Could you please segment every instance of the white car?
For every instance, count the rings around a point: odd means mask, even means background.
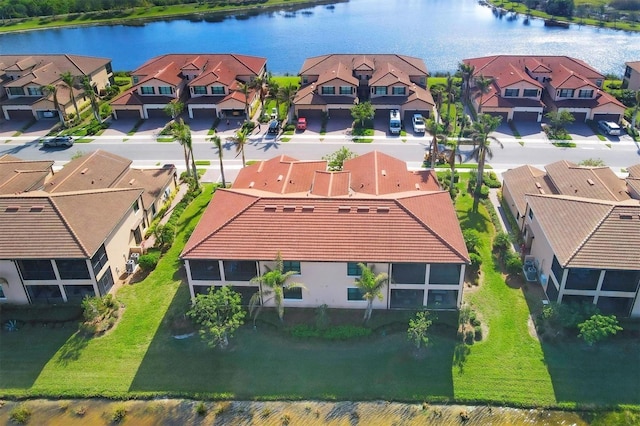
[[[621,135],[621,129],[619,125],[614,122],[605,121],[603,120],[604,121],[599,121],[598,124],[601,130],[605,133],[609,135],[612,135],[617,136]]]
[[[423,118],[421,114],[414,114],[413,117],[412,121],[414,133],[424,133],[426,130],[426,126]]]

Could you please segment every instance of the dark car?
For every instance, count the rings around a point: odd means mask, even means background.
[[[269,123],[268,132],[270,134],[278,134],[280,130],[280,124],[277,120],[273,120]]]
[[[56,137],[44,140],[42,144],[44,148],[45,147],[71,147],[74,143],[74,139],[70,136],[58,136]]]

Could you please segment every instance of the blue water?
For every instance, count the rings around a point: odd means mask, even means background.
[[[132,70],[156,55],[174,52],[190,52],[241,53],[266,57],[269,69],[276,74],[297,73],[305,58],[330,53],[399,53],[423,58],[431,72],[454,71],[461,59],[494,54],[535,54],[566,55],[583,59],[601,72],[622,75],[625,61],[640,60],[640,34],[575,25],[568,29],[544,27],[542,20],[532,20],[526,25],[522,16],[512,20],[505,16],[501,18],[495,17],[490,8],[481,6],[474,0],[351,0],[346,3],[339,3],[333,8],[321,5],[292,12],[276,11],[249,17],[229,17],[219,22],[179,20],[153,22],[142,26],[99,26],[44,30],[0,35],[0,54],[52,53],[71,53],[112,58],[115,70]]]

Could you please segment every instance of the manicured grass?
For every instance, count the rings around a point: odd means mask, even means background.
[[[577,144],[573,142],[561,142],[556,141],[552,142],[552,144],[557,147],[566,148],[573,148],[577,147]]]

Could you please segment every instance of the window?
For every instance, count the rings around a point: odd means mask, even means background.
[[[258,275],[256,266],[256,262],[252,261],[225,261],[223,262],[225,277],[227,281],[249,281]]]
[[[394,263],[391,270],[392,274],[391,278],[393,283],[400,284],[413,284],[424,285],[426,277],[426,264],[422,263]]]
[[[570,98],[574,96],[574,89],[560,89],[559,92],[558,96],[562,98]]]
[[[640,281],[640,271],[612,270],[607,270],[604,279],[602,287],[602,291],[608,291],[637,292]]]
[[[387,93],[387,88],[383,86],[376,86],[372,88],[374,95],[386,95]]]
[[[430,271],[430,276],[429,280],[430,284],[441,284],[458,285],[460,281],[460,275],[461,265],[457,264],[431,264]]]
[[[132,75],[132,84],[138,84],[139,80],[139,77],[134,75],[133,77]]]
[[[11,95],[16,95],[20,96],[24,95],[24,91],[23,88],[19,87],[10,87],[8,88],[10,96]]]
[[[626,65],[625,72],[624,76],[628,78],[631,76],[631,71],[632,73],[631,67],[627,66]]]
[[[559,292],[557,287],[556,287],[554,281],[550,280],[549,279],[546,291],[547,296],[550,302],[555,302],[558,300],[558,296]]]
[[[39,88],[29,87],[27,90],[29,95],[32,96],[42,96],[42,90]]]
[[[353,276],[357,277],[361,276],[361,270],[359,266],[358,267],[358,262],[351,262],[347,263],[347,276]]]
[[[588,290],[596,290],[601,271],[597,269],[579,268],[569,268],[567,278],[565,284],[565,289]]]
[[[355,287],[351,287],[347,288],[347,300],[350,301],[360,301],[364,300],[364,296],[362,292],[359,288]]]
[[[405,309],[422,307],[424,299],[424,290],[400,289],[392,289],[390,295],[390,308],[396,309],[397,308],[403,308]]]
[[[505,89],[505,97],[518,97],[519,95],[519,89]]]
[[[139,206],[139,202],[137,199],[133,204],[133,208],[134,212],[138,212],[140,207]]]
[[[326,95],[331,95],[335,94],[335,87],[331,86],[322,86],[321,89],[321,94]]]
[[[526,97],[538,97],[538,89],[524,89],[523,92],[523,96]]]
[[[349,95],[353,93],[352,88],[351,86],[340,86],[340,92],[338,92],[342,95]]]
[[[578,97],[581,98],[593,98],[593,94],[594,92],[591,88],[590,90],[581,89],[579,92]]]
[[[91,260],[93,270],[96,277],[100,271],[105,266],[108,261],[106,250],[103,244],[98,250]]]
[[[109,267],[98,281],[98,288],[101,296],[106,295],[114,284],[113,276]]]
[[[160,86],[159,89],[159,94],[169,95],[173,93],[173,91],[172,87],[168,86]]]
[[[392,89],[392,94],[395,95],[405,95],[406,93],[406,87],[402,86],[394,86]]]
[[[283,287],[283,295],[284,299],[302,300],[302,288],[292,288],[288,289]]]
[[[221,276],[220,271],[219,264],[218,260],[189,260],[189,267],[191,274],[191,278],[194,280],[198,280],[217,281],[221,280]]]
[[[533,220],[533,216],[534,216],[533,212],[531,208],[529,208],[529,212],[528,213],[529,219]]]
[[[61,279],[65,280],[80,279],[89,279],[90,276],[85,259],[56,259],[55,261]]]
[[[64,285],[63,287],[67,297],[67,301],[70,302],[81,303],[85,296],[91,297],[96,296],[93,285]]]
[[[302,76],[302,84],[308,84],[308,77],[306,76]]]
[[[152,204],[151,207],[151,213],[152,217],[156,217],[155,216],[157,213],[156,205],[154,204]]]
[[[458,291],[456,290],[429,290],[427,296],[427,307],[430,309],[454,309],[457,307]]]
[[[21,274],[24,280],[53,280],[56,278],[54,272],[52,264],[50,260],[45,260],[39,259],[37,260],[18,260],[18,265]]]
[[[214,95],[223,95],[225,94],[225,90],[224,86],[212,86],[211,89],[211,93]]]
[[[206,95],[207,93],[206,87],[204,86],[194,86],[193,89],[193,93],[199,95]]]
[[[300,275],[301,274],[301,270],[300,261],[283,261],[283,272],[285,273],[291,271],[295,271],[296,275]]]
[[[602,87],[603,80],[599,79],[597,80],[596,81],[596,86],[598,87]]]
[[[634,298],[608,297],[600,296],[598,299],[597,306],[600,310],[602,314],[607,315],[615,315],[619,317],[628,317],[631,311],[631,307],[633,306]]]
[[[29,285],[25,287],[32,303],[46,303],[50,304],[59,303],[63,302],[62,296],[59,285]]]
[[[141,89],[141,94],[146,95],[156,94],[155,93],[155,88],[151,86],[142,86]]]
[[[560,264],[556,256],[554,256],[552,263],[552,271],[558,283],[560,283],[562,279],[563,272],[564,270]]]

